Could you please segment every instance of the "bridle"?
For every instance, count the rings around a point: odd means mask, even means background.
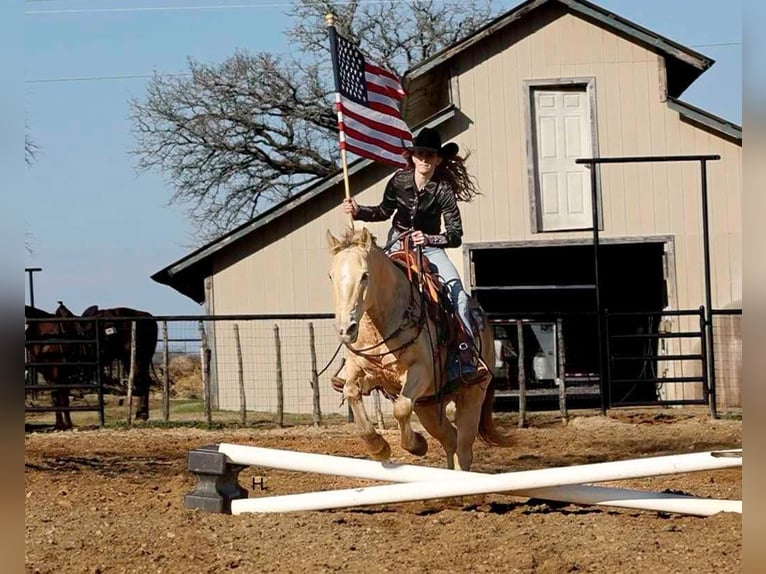
[[[347,349],[356,355],[369,360],[379,360],[384,356],[405,350],[415,342],[423,330],[426,320],[426,305],[422,298],[422,287],[420,291],[420,309],[417,319],[413,322],[412,317],[415,306],[416,289],[409,273],[410,297],[409,303],[404,312],[401,323],[390,333],[380,341],[371,346],[361,349],[353,348],[349,343],[343,343]],[[378,353],[370,352],[378,349],[410,327],[418,327],[412,337],[397,347]],[[383,249],[384,252],[397,242],[402,241],[405,252],[409,253],[409,242],[404,240],[414,230],[407,230],[390,240]],[[418,249],[417,261],[421,262],[421,253]],[[421,280],[419,274],[417,274],[419,285]]]

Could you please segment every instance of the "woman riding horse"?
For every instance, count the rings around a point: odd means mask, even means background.
[[[404,153],[410,167],[399,171],[388,181],[381,204],[377,206],[361,206],[352,198],[344,199],[343,208],[353,219],[370,222],[387,220],[393,215],[392,227],[389,233],[389,242],[393,236],[413,230],[408,236],[414,245],[423,248],[423,254],[434,268],[447,288],[447,293],[471,343],[476,335],[469,308],[469,299],[457,270],[444,250],[461,246],[463,232],[461,215],[457,205],[458,201],[470,201],[479,193],[465,166],[465,158],[458,155],[459,147],[454,143],[442,144],[441,136],[433,129],[423,128],[413,140],[413,146]],[[460,353],[460,378],[469,383],[487,378],[488,372],[480,360],[475,366],[473,353]],[[444,232],[440,229],[444,220]]]
[[[389,444],[374,428],[361,398],[377,388],[393,401],[393,413],[398,423],[402,448],[420,457],[427,452],[428,442],[411,426],[411,417],[414,412],[423,427],[444,446],[448,468],[470,469],[473,457],[472,446],[477,434],[490,444],[506,445],[511,443],[494,426],[492,414],[494,389],[491,376],[471,384],[454,383],[441,386],[439,373],[443,372],[448,357],[440,352],[438,319],[432,318],[426,310],[428,304],[401,268],[376,244],[368,229],[350,230],[340,240],[328,232],[328,241],[333,257],[330,273],[334,294],[336,324],[341,342],[346,346],[345,378],[340,389],[354,414],[354,420],[372,458],[378,460],[387,460],[391,453]],[[490,328],[480,331],[482,360],[485,364],[494,365],[494,347]],[[453,427],[444,409],[450,401],[455,402],[455,423]]]

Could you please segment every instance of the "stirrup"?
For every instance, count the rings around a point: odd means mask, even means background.
[[[464,384],[473,385],[471,384],[483,383],[487,381],[490,375],[490,373],[487,368],[480,364],[472,372],[466,373],[461,373],[459,378]]]

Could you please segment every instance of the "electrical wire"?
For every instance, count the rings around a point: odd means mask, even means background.
[[[105,8],[54,9],[25,10],[23,14],[34,15],[101,13],[149,12],[176,11],[214,10],[225,9],[248,9],[293,7],[295,3],[287,2],[272,2],[268,3],[222,5],[163,6],[133,7]],[[350,0],[342,0],[337,4],[347,4],[356,3],[360,5],[367,5],[395,3],[400,4],[413,2],[410,0],[364,0],[360,1]],[[306,2],[302,6],[323,6],[324,2]],[[24,0],[28,2],[50,1],[52,0]],[[438,2],[445,2],[448,0],[434,0]]]

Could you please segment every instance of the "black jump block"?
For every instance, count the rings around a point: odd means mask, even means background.
[[[187,469],[197,477],[198,483],[195,489],[184,497],[184,504],[186,509],[199,509],[207,512],[231,514],[231,501],[236,499],[247,498],[249,492],[238,483],[238,475],[247,466],[234,464],[222,453],[218,452],[218,445],[210,445],[189,451],[187,462]]]

